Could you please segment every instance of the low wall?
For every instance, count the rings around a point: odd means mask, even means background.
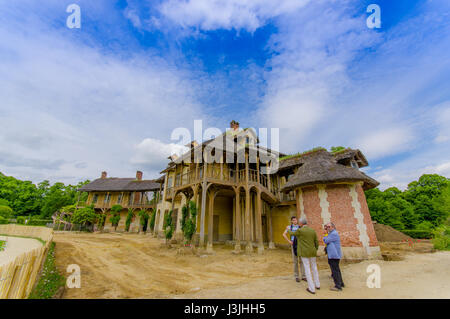
[[[12,224],[0,225],[0,234],[12,236],[18,236],[39,238],[45,242],[45,245],[31,250],[18,256],[12,261],[6,264],[0,266],[0,299],[20,299],[28,297],[36,281],[39,272],[44,261],[53,237],[53,230],[48,228],[42,227],[24,226]]]

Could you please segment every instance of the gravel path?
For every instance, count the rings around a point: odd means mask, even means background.
[[[0,251],[0,266],[14,260],[15,257],[23,253],[42,246],[42,243],[35,239],[24,238],[18,237],[0,236],[0,240],[7,240],[5,251]]]

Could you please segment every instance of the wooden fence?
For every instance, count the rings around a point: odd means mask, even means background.
[[[24,253],[18,256],[12,261],[4,265],[0,266],[0,299],[20,299],[28,297],[36,281],[38,274],[45,259],[53,237],[53,230],[48,228],[42,227],[25,226],[9,224],[7,225],[0,225],[0,234],[5,235],[29,237],[39,238],[46,242],[43,246]]]

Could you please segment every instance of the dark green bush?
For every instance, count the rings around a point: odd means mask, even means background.
[[[418,239],[429,239],[433,238],[433,233],[432,231],[424,230],[401,230],[403,233],[413,238]]]
[[[0,217],[0,224],[9,224],[9,219],[5,218],[1,216]]]
[[[34,226],[45,226],[49,223],[51,223],[54,221],[50,219],[30,219],[32,220],[28,220],[27,225]]]
[[[25,222],[26,218],[23,216],[18,216],[16,219],[16,223],[19,224],[25,224]]]

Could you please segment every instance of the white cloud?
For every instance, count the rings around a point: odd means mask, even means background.
[[[415,139],[411,129],[407,127],[386,127],[367,134],[362,137],[355,140],[352,144],[360,148],[367,157],[372,159],[376,159],[390,155],[397,154],[412,148],[411,142]]]
[[[238,30],[243,29],[252,32],[266,23],[270,19],[295,10],[302,7],[310,1],[308,0],[280,0],[278,1],[264,0],[170,0],[162,3],[158,9],[162,16],[168,19],[172,22],[184,28],[191,28],[200,29],[206,31],[221,29],[234,29]]]
[[[145,166],[145,167],[155,171],[159,171],[163,170],[166,166],[168,162],[167,157],[171,155],[175,154],[179,156],[189,150],[188,148],[182,145],[173,143],[165,143],[157,139],[150,138],[146,138],[139,143],[135,147],[135,155],[132,157],[131,162],[136,165]]]
[[[0,17],[5,23],[0,24],[0,95],[2,99],[0,106],[0,154],[2,158],[0,169],[5,174],[37,182],[44,178],[50,178],[54,181],[73,182],[87,178],[97,178],[102,170],[106,170],[113,176],[133,176],[140,163],[130,161],[136,151],[133,146],[149,136],[167,141],[173,128],[188,125],[196,118],[202,118],[201,107],[196,101],[195,94],[198,84],[191,79],[191,74],[148,52],[136,54],[125,59],[118,53],[114,55],[93,45],[85,45],[73,37],[72,29],[54,30],[34,15],[30,25],[25,11],[25,18],[10,20],[0,12]],[[79,162],[87,163],[80,167]]]

